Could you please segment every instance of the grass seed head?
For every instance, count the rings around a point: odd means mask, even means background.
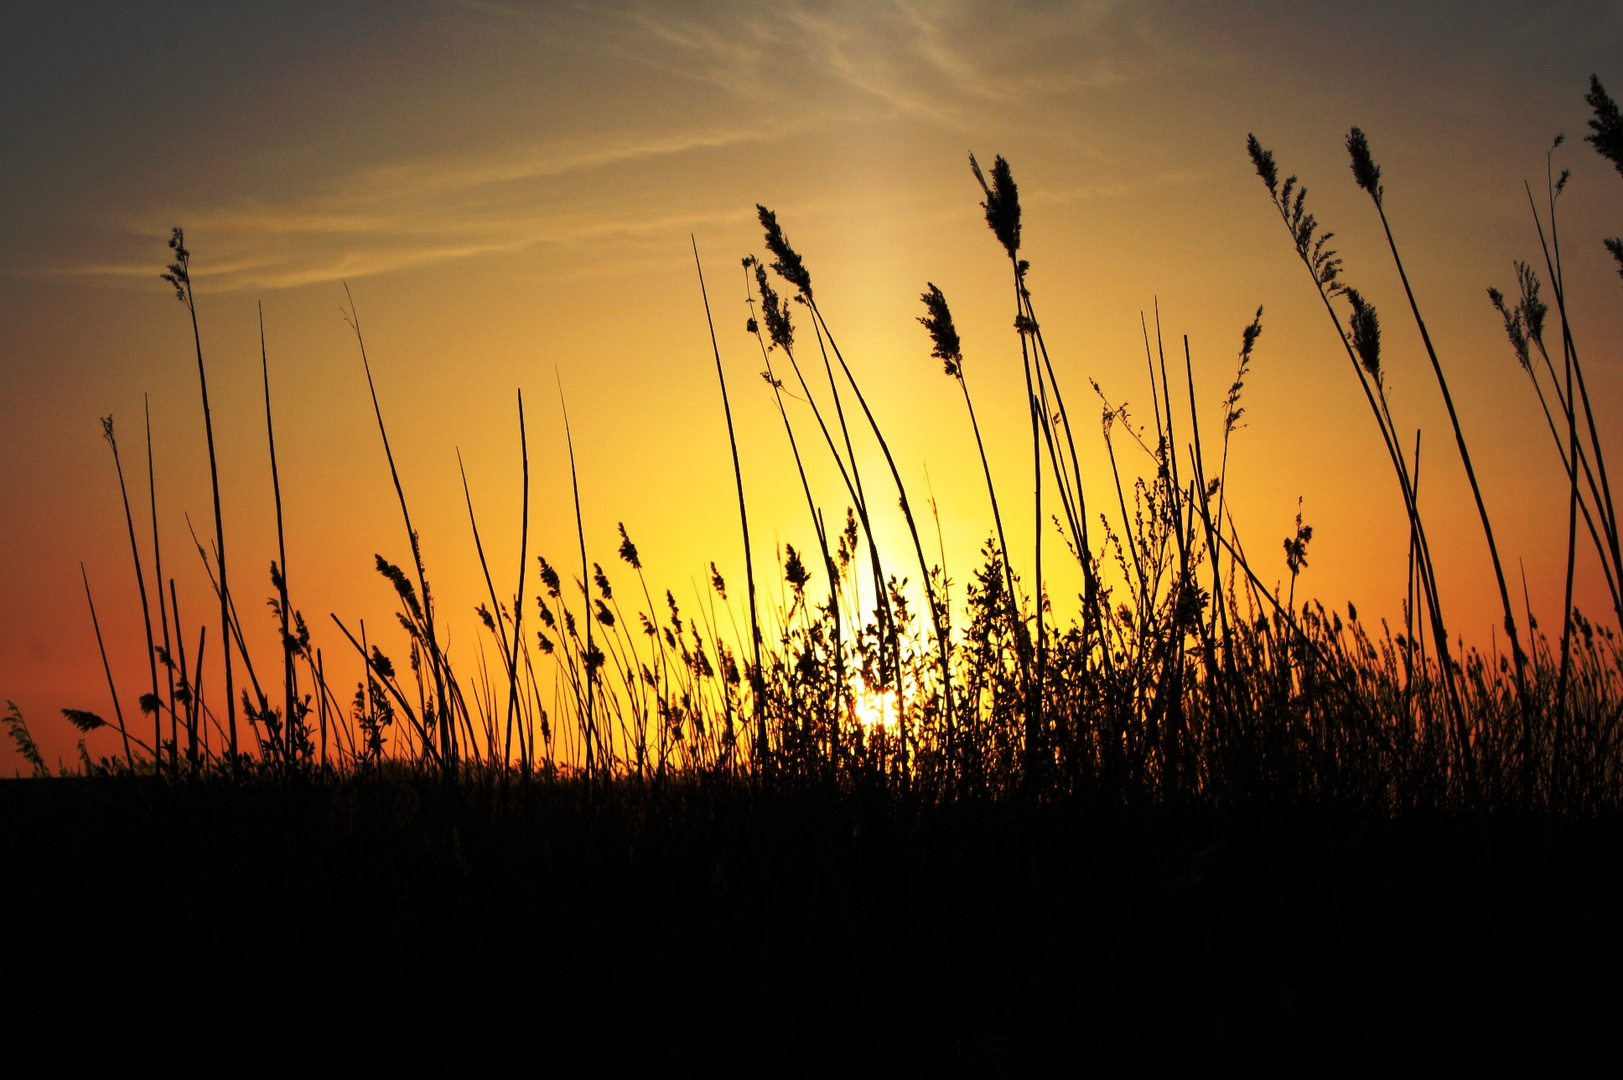
[[[556,599],[561,596],[561,585],[558,573],[547,561],[544,557],[538,556],[541,579],[549,595]]]
[[[1618,264],[1619,276],[1623,278],[1623,238],[1613,238],[1603,239],[1603,245]]]
[[[1261,319],[1264,308],[1259,305],[1253,320],[1242,330],[1242,346],[1239,356],[1236,377],[1225,398],[1225,436],[1230,434],[1240,426],[1240,420],[1245,410],[1239,403],[1240,397],[1256,342],[1262,331]]]
[[[1351,168],[1358,186],[1369,193],[1378,206],[1383,202],[1384,189],[1380,182],[1381,172],[1380,167],[1373,162],[1366,134],[1355,125],[1346,138],[1346,147],[1351,158]]]
[[[63,709],[62,712],[65,718],[76,728],[82,732],[88,733],[104,726],[106,722],[103,718],[92,712],[74,709]]]
[[[621,558],[635,569],[640,570],[642,566],[636,547],[629,538],[622,521],[618,526],[621,542],[618,553]]]
[[[1518,308],[1529,338],[1543,350],[1543,331],[1548,308],[1539,298],[1540,283],[1536,274],[1527,263],[1519,261],[1515,264],[1521,296]]]
[[[1355,289],[1348,287],[1345,291],[1352,309],[1350,323],[1350,338],[1361,364],[1379,386],[1382,380],[1380,354],[1380,329],[1375,307],[1363,299]]]
[[[1594,111],[1594,117],[1587,122],[1593,133],[1584,140],[1591,143],[1602,157],[1612,162],[1623,176],[1623,114],[1616,103],[1607,93],[1595,74],[1591,74],[1590,89],[1584,98]],[[1623,254],[1609,244],[1609,248],[1623,266]]]
[[[167,272],[160,275],[162,279],[174,287],[177,299],[186,303],[190,286],[189,281],[189,251],[185,248],[183,229],[179,226],[174,226],[168,246],[175,254],[176,261],[167,266]]]
[[[7,713],[3,719],[19,753],[29,764],[35,777],[48,777],[49,772],[16,702],[7,700]]]
[[[1272,198],[1278,199],[1278,170],[1272,152],[1264,149],[1254,134],[1248,134],[1247,149],[1257,173],[1263,180]]]
[[[1489,287],[1487,291],[1491,303],[1502,317],[1506,334],[1523,369],[1531,373],[1532,369],[1527,335],[1521,310],[1506,304],[1503,294],[1497,288]]]
[[[417,598],[415,589],[400,568],[388,562],[379,554],[375,556],[377,571],[393,584],[402,601],[417,619],[422,620],[422,609]]]
[[[776,219],[775,213],[757,203],[759,222],[765,230],[765,242],[768,249],[774,256],[773,269],[808,299],[813,295],[808,271],[804,267],[801,257],[791,247]]]
[[[1308,566],[1306,555],[1308,546],[1314,532],[1312,526],[1303,524],[1299,501],[1299,509],[1295,519],[1296,531],[1294,537],[1284,539],[1284,548],[1287,566],[1293,577]]]
[[[785,563],[785,578],[793,586],[797,593],[803,591],[810,579],[810,573],[806,568],[798,551],[790,544],[785,544],[787,555]]]
[[[1021,210],[1018,199],[1018,190],[1007,161],[1000,155],[995,158],[989,183],[973,154],[970,154],[971,169],[985,196],[982,206],[988,225],[1013,260],[1020,246]]]
[[[928,283],[928,291],[920,295],[928,314],[918,320],[928,330],[933,342],[932,356],[943,361],[946,375],[961,378],[962,360],[961,343],[945,298],[940,289],[932,283]]]
[[[757,263],[755,269],[757,284],[761,292],[763,317],[766,322],[769,337],[774,345],[781,347],[787,352],[792,349],[793,337],[793,328],[786,304],[771,286],[767,278],[764,267]]]

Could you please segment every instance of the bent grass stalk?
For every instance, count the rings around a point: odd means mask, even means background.
[[[132,775],[136,772],[130,745],[131,737],[125,725],[121,707],[106,652],[84,564],[81,561],[81,571],[96,638],[115,712],[118,727],[123,743],[127,765]]]

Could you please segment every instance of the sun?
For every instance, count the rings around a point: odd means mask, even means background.
[[[858,723],[868,731],[894,731],[897,725],[897,700],[894,691],[875,691],[860,686],[853,692],[853,712]]]

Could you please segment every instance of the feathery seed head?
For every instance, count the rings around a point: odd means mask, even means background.
[[[943,361],[947,375],[961,378],[961,343],[945,298],[940,289],[932,283],[928,283],[928,291],[920,295],[928,314],[918,320],[928,330],[933,342],[932,356]]]
[[[786,579],[794,588],[798,592],[803,591],[810,578],[810,573],[805,567],[798,551],[790,544],[786,544],[787,557],[785,564],[785,571]]]
[[[1619,276],[1623,278],[1623,238],[1604,238],[1603,245],[1618,264]]]
[[[1381,381],[1380,352],[1380,329],[1375,307],[1363,299],[1356,289],[1346,288],[1345,292],[1352,308],[1350,322],[1350,340],[1364,369],[1379,385]]]
[[[1539,297],[1540,283],[1535,273],[1527,263],[1519,261],[1515,264],[1521,296],[1518,310],[1530,340],[1536,343],[1542,351],[1544,347],[1542,337],[1548,308]]]
[[[1261,318],[1264,309],[1259,305],[1253,321],[1242,330],[1242,346],[1239,356],[1236,377],[1225,399],[1225,418],[1224,427],[1225,437],[1241,426],[1240,421],[1245,409],[1239,402],[1255,344],[1262,331]]]
[[[1272,197],[1277,198],[1278,192],[1278,170],[1272,152],[1264,149],[1254,134],[1248,134],[1247,149],[1258,175],[1262,178]]]
[[[561,596],[561,585],[558,573],[547,561],[544,557],[538,556],[541,579],[549,595],[556,599]]]
[[[415,589],[399,567],[389,563],[380,555],[375,555],[377,571],[392,583],[401,599],[416,618],[422,619],[422,609],[417,598]]]
[[[776,219],[775,213],[757,203],[759,222],[765,230],[765,242],[768,249],[775,257],[772,267],[779,275],[796,287],[803,296],[810,298],[813,293],[808,271],[804,267],[801,256],[792,249]]]
[[[1528,342],[1523,315],[1519,306],[1514,308],[1506,304],[1503,294],[1494,287],[1489,287],[1487,291],[1491,303],[1501,315],[1506,333],[1521,366],[1530,373],[1532,372]]]
[[[1381,168],[1373,162],[1366,134],[1355,125],[1346,138],[1346,146],[1351,158],[1351,167],[1358,186],[1370,194],[1378,206],[1382,203],[1384,189],[1380,183]]]
[[[1308,565],[1306,556],[1308,545],[1312,538],[1314,528],[1303,524],[1299,501],[1299,510],[1296,516],[1296,536],[1283,540],[1287,566],[1293,577]]]
[[[1596,75],[1591,74],[1590,91],[1584,98],[1594,111],[1594,118],[1587,122],[1593,133],[1585,138],[1601,156],[1612,162],[1623,176],[1623,116],[1616,102],[1609,97]],[[1623,264],[1623,256],[1618,260]]]
[[[1241,354],[1242,360],[1249,358],[1262,331],[1261,319],[1263,312],[1263,306],[1259,305],[1253,320],[1242,332],[1242,347]]]
[[[757,284],[761,292],[763,317],[766,323],[769,336],[774,345],[784,348],[786,352],[792,350],[793,332],[791,320],[786,306],[770,284],[763,266],[757,262],[755,269]]]
[[[970,154],[971,169],[985,196],[982,206],[989,226],[1012,260],[1020,246],[1021,210],[1018,199],[1018,190],[1007,162],[1000,154],[994,159],[990,185],[973,154]]]
[[[641,566],[637,549],[628,536],[623,521],[618,526],[622,542],[618,552],[620,557],[635,569],[640,570]]]
[[[63,716],[75,727],[82,732],[87,733],[105,725],[105,720],[95,713],[76,709],[62,709]]]
[[[175,288],[177,299],[185,303],[189,286],[189,252],[184,245],[183,228],[174,225],[168,246],[175,253],[176,261],[167,266],[167,272],[159,276]]]

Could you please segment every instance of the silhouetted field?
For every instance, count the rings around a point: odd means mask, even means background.
[[[536,1063],[611,1071],[660,1062],[769,1076],[889,1069],[902,1074],[1025,1075],[1044,1066],[1248,1062],[1319,1072],[1346,1066],[1547,1064],[1609,1040],[1623,934],[1619,824],[1502,815],[1381,817],[1333,810],[1223,814],[1191,809],[908,803],[881,789],[765,791],[718,779],[639,790],[628,784],[593,805],[580,785],[447,792],[434,781],[405,772],[325,785],[168,784],[124,779],[6,782],[0,789],[12,998],[27,1011],[68,1011],[92,971],[98,1019],[138,1043],[151,1023],[204,1040],[238,1037],[258,1054],[295,1056],[309,1032],[341,1036],[358,1056],[449,1055],[468,1063],[523,1047]]]
[[[1565,172],[1531,205],[1544,266],[1516,265],[1517,295],[1486,298],[1544,407],[1568,499],[1564,609],[1550,635],[1512,597],[1445,372],[1412,293],[1407,297],[1471,487],[1501,599],[1507,653],[1470,649],[1450,632],[1419,496],[1420,456],[1391,420],[1377,311],[1353,286],[1298,183],[1253,136],[1248,155],[1335,330],[1380,436],[1407,513],[1408,579],[1399,627],[1294,598],[1313,532],[1302,519],[1282,544],[1286,581],[1247,548],[1225,506],[1230,441],[1243,429],[1242,391],[1263,329],[1261,309],[1241,330],[1233,384],[1202,432],[1189,357],[1144,326],[1153,420],[1135,420],[1094,383],[1112,484],[1085,487],[1073,422],[1029,289],[1017,189],[1008,162],[971,166],[989,228],[1010,265],[1022,371],[1030,402],[1030,490],[998,492],[974,410],[966,360],[943,292],[928,284],[922,322],[982,454],[991,517],[980,566],[956,586],[931,557],[890,446],[815,297],[810,271],[770,209],[758,207],[767,257],[741,260],[750,320],[818,548],[757,561],[736,439],[731,442],[747,581],[733,592],[712,563],[706,602],[687,612],[645,579],[639,551],[622,525],[617,557],[589,552],[576,496],[577,551],[530,565],[528,435],[519,398],[521,561],[511,593],[486,559],[471,495],[467,511],[490,600],[476,611],[488,636],[478,667],[452,665],[382,410],[374,405],[411,557],[374,566],[397,598],[408,651],[398,665],[361,626],[331,616],[364,680],[344,691],[294,603],[283,544],[270,576],[281,663],[256,667],[241,627],[218,504],[208,569],[220,622],[183,624],[162,565],[148,431],[152,591],[110,416],[103,427],[118,467],[150,658],[138,704],[127,718],[108,666],[115,718],[65,708],[80,731],[115,728],[123,751],[51,777],[16,706],[5,723],[37,778],[0,785],[10,959],[29,1014],[69,1001],[132,1040],[227,1039],[295,1056],[311,1025],[367,1056],[442,1053],[461,1065],[523,1045],[537,1062],[606,1071],[667,1062],[715,1071],[1024,1074],[1059,1065],[1251,1061],[1317,1070],[1429,1058],[1440,1067],[1548,1061],[1601,1040],[1617,1004],[1623,847],[1623,553],[1598,431],[1570,323],[1554,223]],[[1597,622],[1571,604],[1579,546],[1594,550],[1614,607]],[[1355,127],[1344,143],[1402,272],[1369,139]],[[1623,117],[1595,79],[1591,144],[1623,173]],[[166,278],[197,327],[191,256],[177,227]],[[1067,613],[1043,582],[1055,559],[1076,561],[1084,588]],[[896,507],[911,544],[882,552],[871,523]],[[1034,551],[1009,551],[1004,512],[1033,515]],[[841,488],[815,492],[802,455],[830,454]],[[270,461],[276,477],[269,357],[262,355]],[[863,477],[856,444],[876,446],[886,470]],[[203,658],[223,651],[223,688],[205,687]],[[730,439],[733,406],[718,345],[715,362]],[[197,361],[213,470],[206,367],[198,335]],[[360,317],[347,309],[370,385]]]

